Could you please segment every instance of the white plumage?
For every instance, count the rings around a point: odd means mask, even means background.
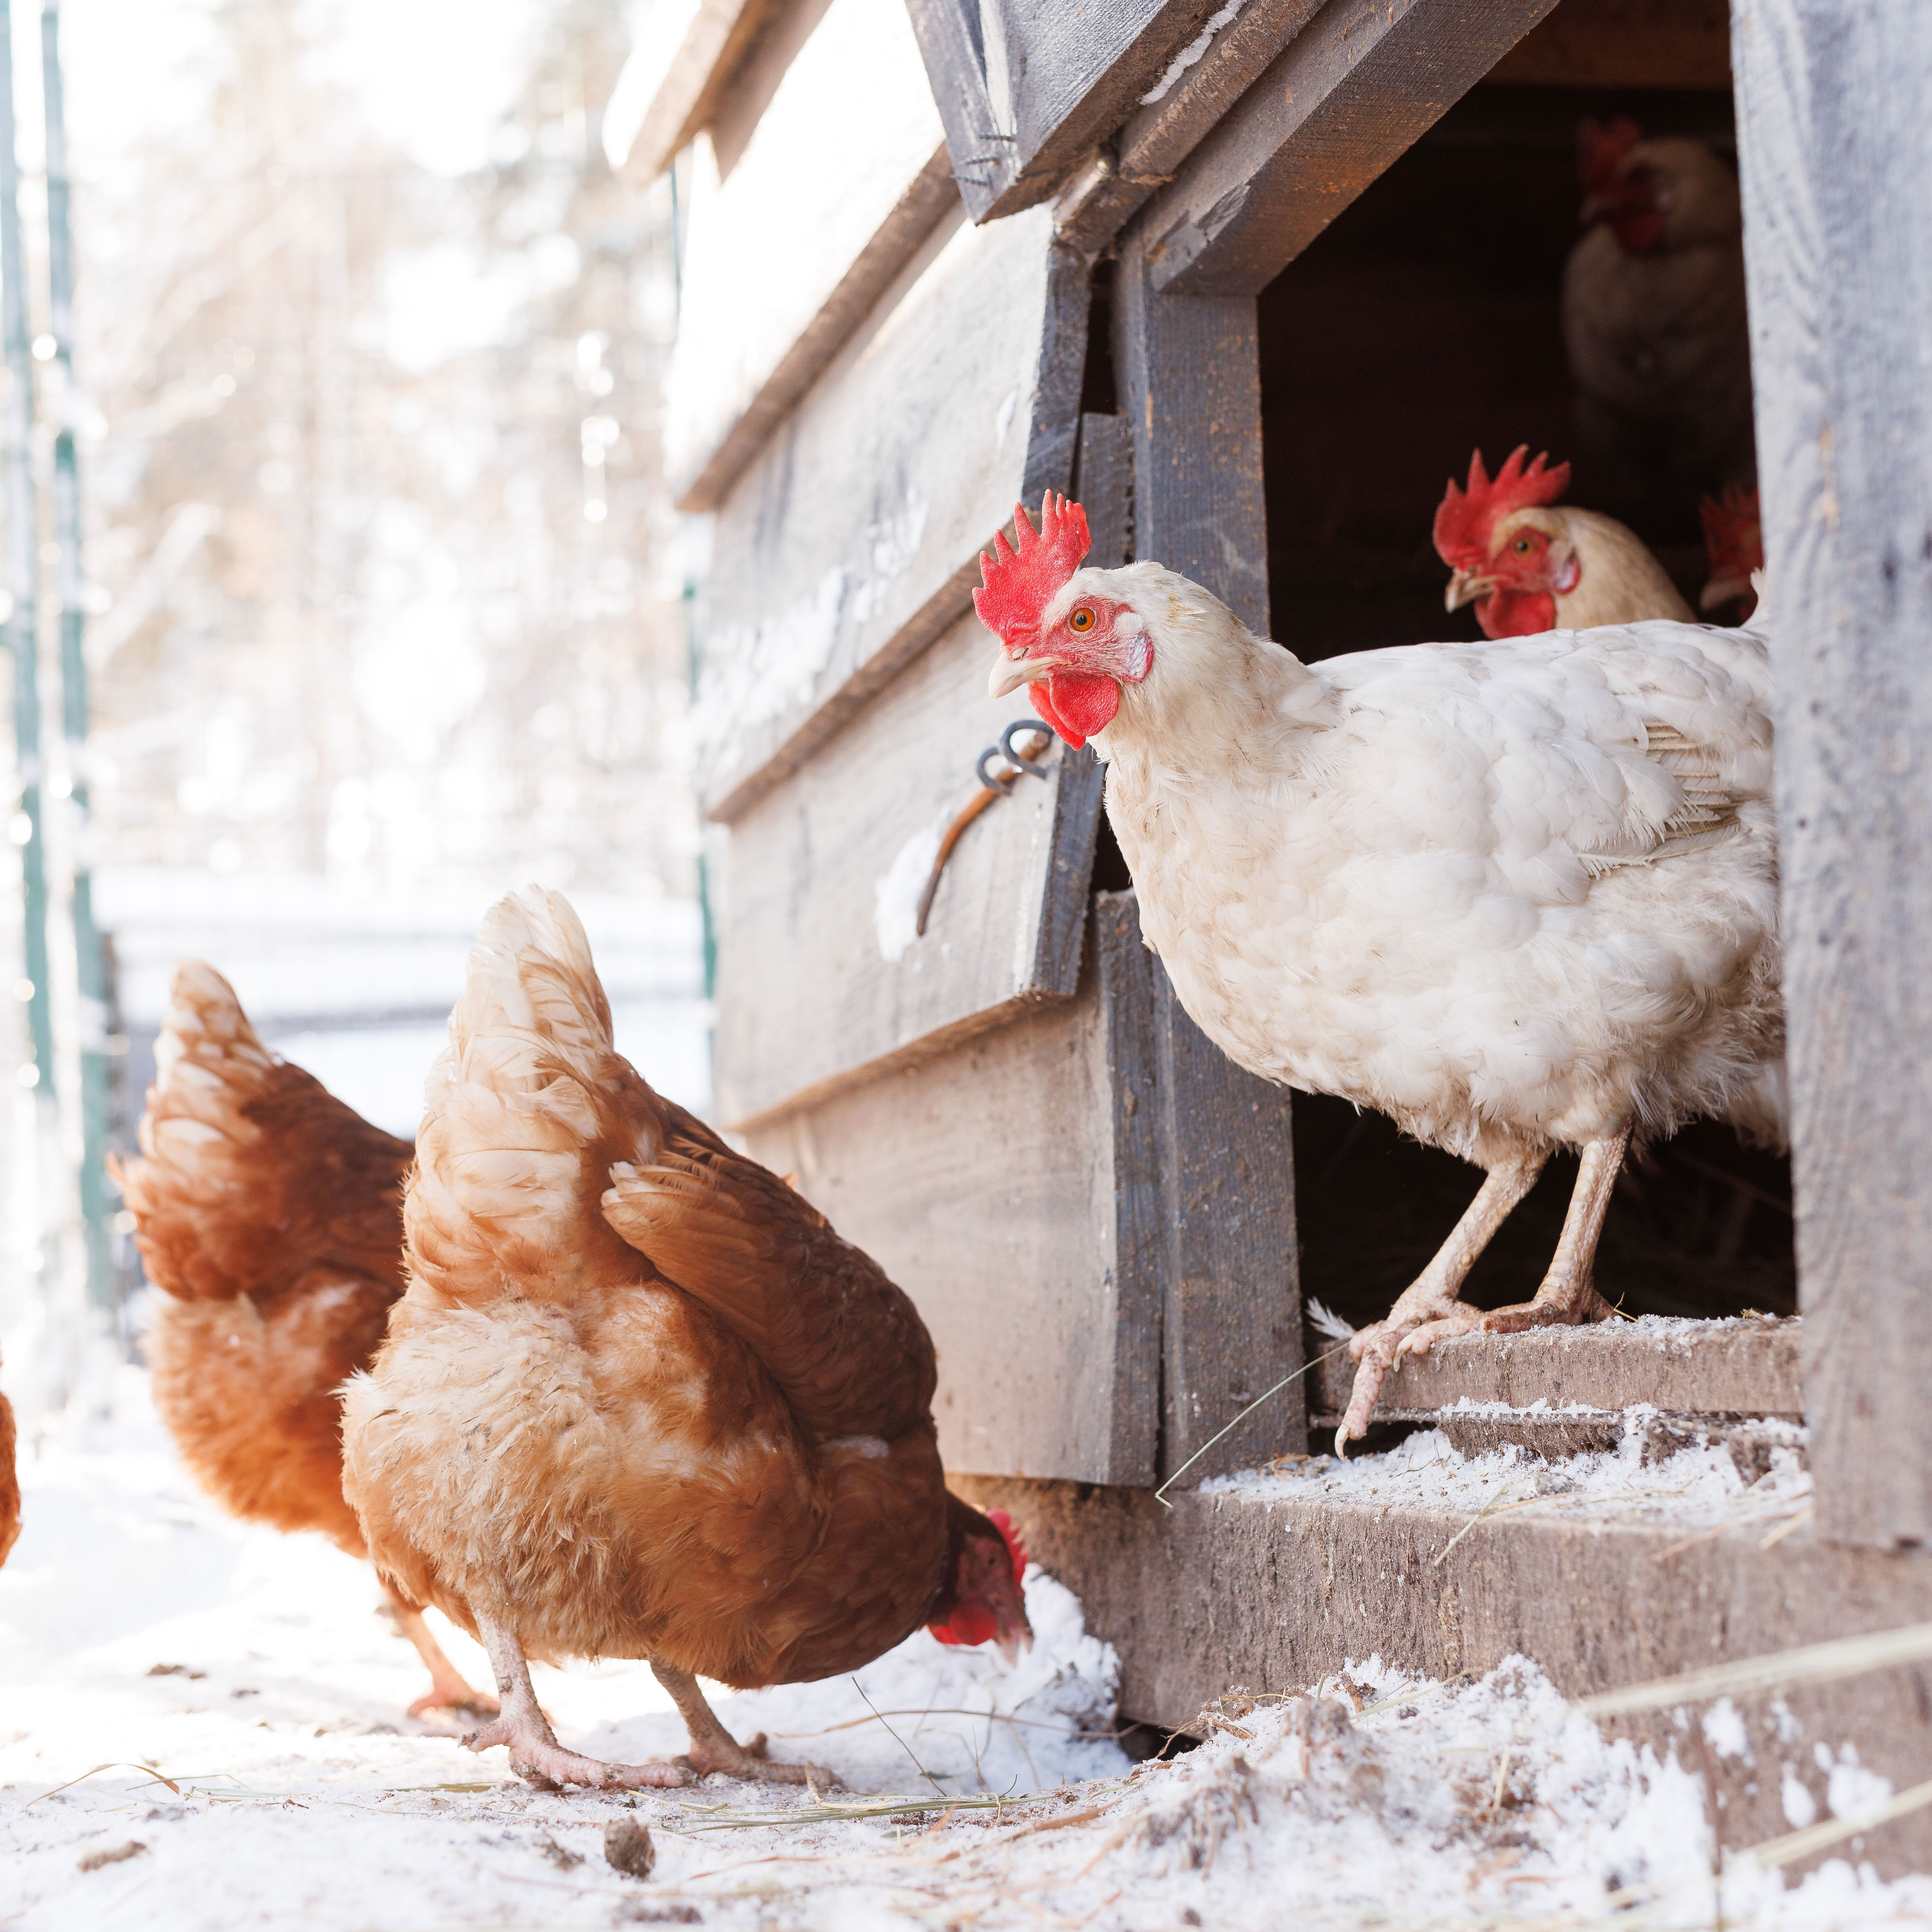
[[[1624,1148],[1702,1114],[1730,1119],[1758,1138],[1781,1139],[1784,1084],[1769,670],[1761,635],[1661,620],[1472,644],[1428,644],[1302,664],[1279,644],[1256,640],[1208,592],[1160,566],[1142,562],[1120,571],[1077,570],[1040,608],[1035,628],[1010,626],[994,686],[1044,683],[1049,709],[1076,714],[1111,679],[1118,709],[1088,731],[1107,765],[1106,808],[1137,887],[1142,928],[1191,1016],[1234,1060],[1260,1075],[1384,1111],[1412,1134],[1489,1171],[1475,1206],[1390,1318],[1357,1340],[1363,1370],[1345,1433],[1359,1433],[1394,1353],[1484,1321],[1456,1298],[1474,1257],[1557,1147],[1582,1149],[1586,1161],[1562,1246],[1536,1301],[1490,1325],[1588,1318],[1606,1312],[1589,1281],[1596,1238]]]

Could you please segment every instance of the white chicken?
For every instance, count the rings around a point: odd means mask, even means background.
[[[1088,528],[1080,506],[1048,496],[1040,535],[1017,513],[1018,552],[998,538],[976,604],[1004,646],[990,682],[996,697],[1027,685],[1042,716],[1076,746],[1090,739],[1107,765],[1106,809],[1137,889],[1142,928],[1191,1017],[1234,1060],[1264,1077],[1384,1111],[1416,1138],[1474,1162],[1486,1175],[1470,1208],[1388,1317],[1354,1338],[1357,1379],[1336,1446],[1361,1433],[1395,1358],[1460,1332],[1603,1318],[1592,1265],[1612,1190],[1628,1148],[1700,1114],[1724,1118],[1762,1141],[1782,1140],[1785,1114],[1769,673],[1762,637],[1663,620],[1471,644],[1430,643],[1301,663],[1281,645],[1257,639],[1207,591],[1155,562],[1087,570]],[[1459,1299],[1477,1257],[1558,1148],[1579,1150],[1582,1166],[1555,1256],[1532,1301],[1485,1315]]]

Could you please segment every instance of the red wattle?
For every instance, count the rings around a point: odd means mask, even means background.
[[[1036,682],[1028,688],[1028,694],[1040,717],[1051,727],[1058,736],[1073,748],[1078,748],[1084,742],[1083,738],[1072,732],[1052,704],[1047,680]]]
[[[1064,742],[1077,749],[1090,737],[1107,728],[1118,712],[1121,698],[1120,685],[1110,676],[1060,673],[1047,680],[1054,711],[1064,723],[1054,725]]]
[[[1507,637],[1534,635],[1555,628],[1556,620],[1555,598],[1546,592],[1498,590],[1480,602],[1475,608],[1479,624],[1486,638],[1494,640]]]

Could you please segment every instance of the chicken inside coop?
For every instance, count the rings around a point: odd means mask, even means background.
[[[1529,86],[1480,84],[1353,204],[1260,298],[1259,319],[1272,634],[1307,662],[1367,649],[1654,615],[1736,623],[1748,617],[1756,546],[1731,98],[1726,88]],[[1625,1312],[1709,1316],[1796,1310],[1788,1161],[1707,1119],[1636,1151],[1614,1180],[1595,1259],[1596,1292]],[[1388,1118],[1323,1094],[1297,1095],[1294,1114],[1302,1291],[1358,1326],[1380,1318],[1471,1207],[1477,1177],[1466,1164],[1404,1135]],[[1568,554],[1558,520],[1615,522],[1637,545],[1656,607],[1600,608],[1545,576],[1544,609],[1503,610],[1494,588],[1432,540],[1447,483],[1466,488],[1474,451],[1492,479],[1517,448],[1569,472],[1559,493],[1526,513],[1553,566]],[[1560,1153],[1484,1249],[1461,1292],[1478,1308],[1520,1303],[1533,1293],[1561,1237],[1578,1169]],[[1679,346],[1642,382],[1651,337]],[[1105,883],[1126,883],[1118,856],[1103,850]]]

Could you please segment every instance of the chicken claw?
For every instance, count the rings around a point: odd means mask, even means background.
[[[747,1780],[830,1786],[840,1782],[830,1770],[810,1764],[772,1762],[766,1756],[766,1737],[760,1732],[747,1745],[738,1744],[710,1708],[693,1676],[653,1660],[652,1672],[671,1696],[686,1725],[691,1745],[684,1760],[700,1777],[715,1772]]]
[[[479,1752],[500,1744],[507,1747],[512,1769],[524,1780],[541,1789],[552,1790],[572,1784],[600,1790],[683,1786],[696,1781],[692,1771],[676,1761],[654,1761],[632,1765],[611,1764],[561,1748],[548,1722],[538,1713],[532,1720],[524,1713],[502,1717],[464,1737],[464,1748]]]
[[[479,1616],[476,1625],[496,1677],[503,1714],[461,1739],[464,1748],[478,1753],[501,1744],[508,1749],[512,1768],[519,1777],[542,1789],[556,1789],[568,1784],[598,1789],[679,1786],[696,1781],[693,1772],[679,1761],[657,1760],[632,1765],[609,1764],[563,1748],[536,1698],[520,1641],[509,1627]]]
[[[1457,1294],[1476,1255],[1509,1210],[1533,1183],[1541,1164],[1491,1172],[1456,1232],[1384,1322],[1360,1330],[1348,1346],[1359,1365],[1347,1410],[1336,1432],[1335,1454],[1344,1457],[1348,1441],[1363,1435],[1388,1372],[1402,1354],[1425,1355],[1435,1342],[1468,1332],[1514,1333],[1537,1327],[1601,1322],[1615,1313],[1593,1286],[1592,1267],[1606,1211],[1630,1138],[1627,1131],[1586,1143],[1561,1238],[1549,1269],[1533,1300],[1486,1312],[1462,1302]]]

